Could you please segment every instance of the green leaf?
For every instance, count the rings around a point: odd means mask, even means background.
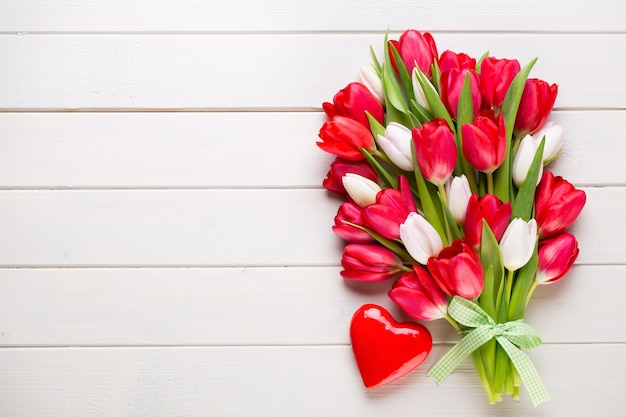
[[[387,170],[383,168],[377,160],[364,148],[359,148],[371,165],[388,187],[393,188],[397,188],[397,184],[395,179],[389,174]]]
[[[536,244],[535,246],[535,250],[528,263],[517,271],[515,283],[512,292],[509,310],[509,319],[512,320],[522,319],[524,316],[528,292],[533,283],[538,266],[538,249]]]
[[[382,70],[382,83],[386,102],[387,100],[388,107],[391,106],[402,113],[408,113],[408,105],[406,100],[394,73],[393,69],[389,66],[385,65]]]
[[[401,82],[404,89],[405,94],[407,101],[414,97],[411,76],[408,71],[398,52],[392,43],[390,46],[396,65]]]
[[[372,46],[370,44],[370,52],[373,62],[373,66],[377,73],[380,78],[381,75],[381,71],[382,67],[380,63]]]
[[[484,59],[488,57],[489,55],[489,51],[486,51],[480,58],[477,62],[475,68],[476,72],[480,74],[481,65]]]
[[[483,219],[482,233],[480,251],[480,258],[484,271],[491,270],[490,283],[486,274],[485,276],[485,286],[479,300],[481,307],[496,320],[498,316],[497,312],[499,307],[497,302],[498,294],[503,284],[504,268],[501,252],[497,241],[487,222]]]
[[[422,106],[414,99],[413,98],[410,102],[412,111],[417,117],[420,122],[419,126],[433,119],[433,117],[427,109]]]
[[[417,66],[416,68],[417,80],[422,88],[427,101],[430,107],[432,115],[435,117],[439,117],[445,119],[453,132],[455,128],[454,124],[438,93],[430,82]]]
[[[428,186],[419,168],[415,155],[415,149],[413,145],[412,149],[413,159],[415,168],[414,170],[418,193],[420,199],[422,210],[426,219],[435,229],[439,234],[445,246],[447,246],[448,239],[441,217],[434,202],[434,196],[436,192],[433,188]]]
[[[461,126],[464,124],[471,124],[473,121],[473,115],[474,113],[470,77],[467,73],[459,99],[457,117],[457,131],[455,136],[457,149],[457,165],[466,177],[468,180],[472,193],[477,193],[478,189],[475,178],[475,171],[473,167],[466,159],[462,149],[463,138],[462,137],[462,130]]]
[[[460,230],[458,225],[455,220],[450,210],[448,205],[445,200],[440,193],[437,193],[441,206],[447,226],[447,230],[449,231],[451,236],[451,240],[459,239],[463,237],[463,235]]]
[[[545,142],[545,136],[541,142],[539,147],[537,150],[525,181],[521,186],[518,192],[513,205],[511,218],[521,218],[525,221],[529,221],[531,217],[533,206],[536,187],[540,169],[543,163],[543,153]]]
[[[507,92],[501,110],[505,119],[507,148],[505,159],[502,165],[495,171],[494,176],[495,195],[504,202],[510,201],[511,187],[511,163],[512,159],[511,150],[511,145],[514,125],[519,105],[526,81],[531,70],[537,60],[537,57],[529,63],[517,74]]]
[[[375,140],[378,141],[378,135],[384,136],[385,128],[385,126],[383,125],[367,111],[365,111],[367,117],[369,122],[370,130]]]

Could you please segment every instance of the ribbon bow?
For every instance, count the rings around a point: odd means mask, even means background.
[[[495,337],[496,341],[502,346],[514,365],[527,389],[535,406],[549,400],[548,394],[531,360],[520,348],[531,349],[540,345],[541,341],[533,327],[521,320],[512,321],[499,324],[475,303],[458,296],[454,296],[448,308],[448,314],[459,323],[472,329],[463,332],[463,336],[460,341],[443,356],[426,374],[435,378],[438,386],[470,354],[485,343]]]

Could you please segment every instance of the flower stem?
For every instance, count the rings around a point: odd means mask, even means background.
[[[538,286],[539,283],[537,281],[533,281],[527,295],[526,300],[526,305],[527,307],[534,292]]]
[[[493,174],[494,173],[491,172],[487,173],[487,190],[488,194],[494,194],[494,187]]]
[[[460,332],[461,330],[459,325],[450,315],[446,313],[443,317],[448,321],[457,332]]]
[[[506,293],[507,297],[507,305],[511,304],[510,303],[511,296],[513,284],[514,274],[515,271],[511,270],[508,270],[508,272],[506,280],[507,289]]]

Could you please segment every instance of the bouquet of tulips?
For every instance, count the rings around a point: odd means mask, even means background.
[[[361,68],[361,81],[350,83],[322,107],[329,119],[322,125],[317,146],[336,157],[322,185],[345,198],[334,220],[334,232],[345,241],[341,274],[345,279],[365,281],[393,280],[388,296],[412,318],[423,321],[445,318],[460,334],[460,341],[427,373],[441,383],[465,357],[471,355],[490,404],[500,401],[504,392],[518,398],[523,382],[536,406],[549,398],[534,366],[522,349],[534,348],[542,342],[532,327],[522,319],[536,286],[556,282],[569,271],[579,252],[577,239],[567,231],[585,205],[585,193],[543,167],[559,157],[563,139],[562,128],[548,120],[557,95],[557,85],[528,77],[536,59],[522,67],[517,60],[500,59],[485,55],[478,59],[448,50],[439,55],[432,35],[409,29],[396,40],[384,40],[384,59],[378,59],[372,48],[373,64]]]

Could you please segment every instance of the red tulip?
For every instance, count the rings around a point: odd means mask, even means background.
[[[474,118],[481,108],[482,100],[479,86],[480,84],[479,75],[473,69],[458,69],[454,68],[450,70],[442,73],[440,81],[441,97],[444,104],[453,119],[456,119],[458,114],[458,103],[465,81],[467,75],[469,74],[470,80],[470,86],[473,105],[473,112]]]
[[[556,237],[540,241],[538,251],[539,263],[537,273],[534,279],[540,284],[547,284],[555,282],[561,279],[572,267],[579,253],[578,244],[574,236],[568,233],[564,233]]]
[[[346,159],[357,161],[366,159],[360,150],[362,148],[371,151],[375,150],[375,142],[370,130],[365,127],[360,123],[347,117],[341,116],[337,116],[323,124],[318,136],[323,140],[316,143],[321,149],[336,156]]]
[[[437,118],[423,124],[420,128],[414,128],[412,132],[416,158],[419,168],[425,179],[438,186],[444,185],[451,175],[456,165],[457,151],[453,134],[447,122],[441,118]]]
[[[398,70],[398,69],[396,61],[393,52],[394,47],[395,49],[399,54],[399,42],[396,40],[389,40],[387,46],[390,59],[392,67],[397,74]]]
[[[351,202],[344,202],[339,208],[334,220],[335,225],[331,228],[339,237],[351,243],[370,243],[374,241],[373,237],[369,233],[349,224],[346,224],[346,222],[358,225],[363,227],[362,214],[363,209],[356,204]]]
[[[565,180],[560,176],[555,177],[550,171],[545,171],[535,193],[535,217],[537,221],[539,229],[539,237],[544,238],[554,236],[559,234],[566,230],[576,219],[580,213],[586,201],[586,195],[584,191],[576,189],[572,184]]]
[[[458,295],[465,298],[470,299],[478,297],[481,293],[484,286],[484,271],[478,255],[474,249],[464,243],[460,240],[455,240],[452,245],[443,249],[437,257],[431,257],[428,262],[427,267],[434,280],[443,291],[450,296]]]
[[[512,211],[512,205],[508,202],[503,204],[498,198],[488,193],[479,199],[477,195],[473,194],[470,198],[468,203],[465,221],[465,239],[468,244],[477,247],[481,244],[483,224],[483,219],[487,222],[497,241],[500,241],[509,223]]]
[[[476,70],[476,60],[464,53],[456,53],[449,50],[445,50],[441,55],[438,62],[441,74],[452,69],[459,69],[457,70],[467,69]]]
[[[411,75],[416,64],[422,72],[429,78],[431,77],[433,60],[438,56],[436,45],[434,40],[430,33],[426,32],[423,34],[415,30],[406,30],[401,36],[398,43],[398,51],[401,58],[407,69]]]
[[[331,118],[338,116],[346,116],[359,122],[369,129],[370,127],[369,121],[366,115],[366,111],[370,113],[381,125],[384,121],[384,110],[382,105],[379,101],[369,90],[364,84],[354,82],[349,84],[343,89],[336,93],[333,99],[333,103],[327,102],[323,103],[323,108],[326,114]]]
[[[558,86],[555,84],[550,85],[545,81],[537,79],[527,79],[519,106],[515,123],[516,133],[518,137],[522,137],[529,133],[533,133],[540,129],[544,124],[549,116],[554,105],[558,91]]]
[[[503,163],[506,156],[506,130],[504,118],[501,112],[496,117],[492,110],[487,109],[482,111],[477,115],[472,124],[464,124],[462,127],[462,143],[463,153],[470,164],[480,171],[487,173],[491,173]]]
[[[381,281],[390,278],[401,271],[402,262],[394,253],[382,246],[377,244],[356,244],[352,243],[345,246],[341,262],[344,269],[339,273],[346,279],[365,281]]]
[[[389,297],[411,317],[420,320],[432,320],[442,318],[447,312],[447,299],[445,293],[440,289],[426,270],[420,267],[415,266],[414,271],[405,273],[395,282],[392,288],[388,293]]]
[[[407,180],[404,176],[400,176],[399,183],[399,189],[386,188],[379,192],[376,198],[376,203],[368,206],[362,211],[362,218],[365,225],[386,238],[391,239],[396,239],[400,238],[399,227],[406,219],[409,214],[417,211],[413,197]]]
[[[322,184],[326,189],[340,194],[346,196],[347,192],[344,187],[342,181],[343,176],[348,173],[354,173],[369,179],[375,182],[378,182],[378,175],[371,165],[365,161],[352,161],[337,157],[331,164],[326,178],[324,179]]]
[[[520,70],[520,65],[517,60],[499,59],[492,57],[487,57],[481,62],[480,84],[480,88],[484,101],[486,107],[501,107],[507,92],[514,78]]]

